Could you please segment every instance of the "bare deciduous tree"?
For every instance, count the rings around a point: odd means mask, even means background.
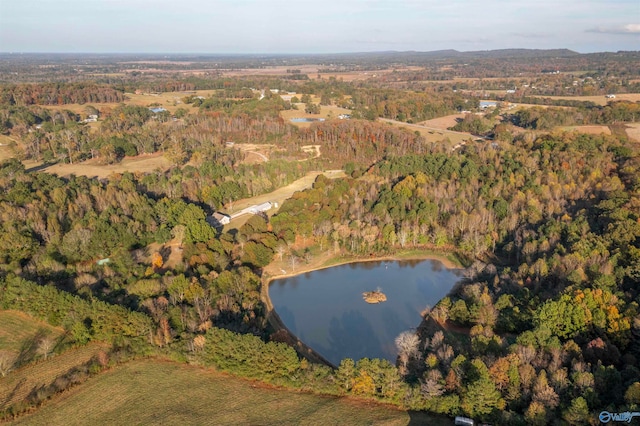
[[[48,336],[46,336],[41,338],[38,344],[37,353],[43,356],[45,360],[46,360],[48,356],[51,352],[55,344],[55,343],[54,339]]]
[[[0,376],[5,377],[13,368],[15,360],[11,353],[7,351],[0,351]]]
[[[415,333],[408,331],[404,331],[397,336],[395,340],[396,347],[402,364],[403,369],[406,370],[409,359],[417,355],[418,353],[419,338]]]

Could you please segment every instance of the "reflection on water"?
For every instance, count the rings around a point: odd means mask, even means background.
[[[366,262],[343,265],[274,281],[269,290],[274,307],[286,326],[303,341],[334,364],[339,364],[340,360],[347,357],[357,360],[364,357],[383,358],[395,363],[396,355],[394,340],[400,332],[417,327],[421,320],[420,313],[428,306],[433,306],[448,293],[461,276],[461,270],[447,270],[441,262],[429,260]],[[379,286],[386,295],[388,301],[377,305],[367,304],[362,297],[362,292],[374,290]]]

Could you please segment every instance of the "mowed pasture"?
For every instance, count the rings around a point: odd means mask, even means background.
[[[341,424],[362,425],[405,425],[409,423],[439,425],[452,424],[450,419],[427,416],[421,413],[416,415],[387,406],[338,397],[326,397],[268,387],[262,384],[233,377],[208,369],[165,361],[134,361],[101,374],[61,395],[55,397],[34,413],[18,419],[13,425],[77,425],[98,424],[111,425],[156,424],[285,425],[336,425]]]

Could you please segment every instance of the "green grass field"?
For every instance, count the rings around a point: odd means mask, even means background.
[[[106,424],[110,425],[151,424],[272,425],[343,425],[391,425],[424,424],[438,425],[451,424],[450,419],[429,417],[419,413],[415,415],[386,406],[343,398],[325,397],[271,388],[202,368],[165,361],[142,360],[134,361],[106,372],[63,394],[53,398],[32,414],[20,418],[12,424],[28,425],[69,425]]]

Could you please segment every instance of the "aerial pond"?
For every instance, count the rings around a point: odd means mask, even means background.
[[[269,293],[275,309],[286,326],[302,341],[336,365],[344,358],[386,358],[394,364],[397,356],[394,340],[402,331],[414,329],[420,324],[422,311],[428,306],[432,307],[450,291],[455,283],[460,280],[462,270],[448,269],[440,262],[435,260],[412,260],[408,261],[382,261],[353,263],[311,272],[292,277],[275,280],[270,284]],[[363,300],[363,292],[368,292],[380,289],[388,300],[378,304],[370,304]]]

